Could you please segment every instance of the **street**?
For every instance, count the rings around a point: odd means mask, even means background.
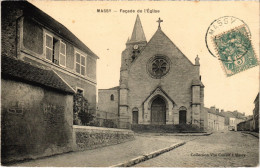
[[[138,164],[134,166],[138,167],[194,167],[218,167],[222,166],[233,167],[245,167],[254,166],[258,165],[259,151],[259,139],[251,135],[230,131],[232,132],[222,132],[214,133],[209,136],[201,136],[194,140],[188,142],[184,145],[180,147],[154,158]]]
[[[79,167],[106,167],[111,166],[128,161],[139,156],[167,147],[180,142],[187,142],[184,145],[165,153],[146,161],[145,161],[133,166],[138,167],[190,167],[194,166],[199,167],[201,166],[206,167],[212,167],[227,166],[233,167],[237,166],[241,167],[254,166],[258,165],[258,159],[259,155],[258,151],[259,147],[258,138],[248,134],[230,131],[231,132],[217,132],[207,136],[183,136],[147,134],[136,134],[135,140],[116,145],[109,146],[101,148],[79,152],[75,152],[43,158],[21,163],[17,163],[9,166],[28,166],[32,167],[36,166],[67,167],[67,166],[72,167],[76,166]]]

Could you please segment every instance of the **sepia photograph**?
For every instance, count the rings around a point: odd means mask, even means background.
[[[259,167],[259,162],[259,58],[260,18],[259,1],[122,1],[84,0],[80,1],[29,0],[25,1],[1,1],[1,165],[7,167]]]

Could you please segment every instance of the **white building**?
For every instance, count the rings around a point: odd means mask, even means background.
[[[225,130],[225,120],[224,116],[219,113],[219,109],[214,108],[216,107],[206,108],[205,106],[204,110],[205,118],[205,127],[207,130],[214,131],[218,131]]]

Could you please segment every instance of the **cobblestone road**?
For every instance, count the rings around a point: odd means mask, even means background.
[[[14,164],[10,166],[16,167],[18,166],[29,167],[41,166],[48,167],[106,167],[118,164],[148,153],[164,148],[183,141],[183,139],[190,139],[190,137],[183,138],[179,138],[174,136],[155,136],[151,135],[139,136],[137,134],[135,140],[116,145],[109,146],[101,148],[79,152],[73,152],[65,154],[34,160],[22,163]]]
[[[187,142],[186,144],[169,152],[163,154],[159,156],[136,165],[136,167],[195,167],[217,167],[221,166],[240,167],[247,167],[254,166],[258,165],[259,151],[259,139],[251,135],[238,132],[218,132],[220,133],[215,133],[209,136],[202,136],[192,141]]]

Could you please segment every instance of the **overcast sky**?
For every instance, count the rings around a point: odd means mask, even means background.
[[[48,14],[68,28],[73,33],[95,53],[100,57],[97,64],[97,89],[103,89],[118,86],[119,82],[121,58],[121,53],[125,48],[125,44],[127,40],[131,35],[138,9],[144,11],[139,14],[147,40],[148,42],[157,29],[158,25],[156,21],[159,17],[164,21],[161,24],[162,29],[165,33],[182,52],[193,62],[197,54],[200,59],[200,69],[203,83],[205,86],[205,106],[208,107],[214,105],[218,108],[231,111],[237,110],[251,116],[254,106],[253,102],[259,90],[259,66],[247,70],[230,77],[226,77],[225,73],[222,69],[219,60],[210,55],[205,44],[205,38],[206,32],[209,26],[214,20],[224,16],[234,16],[244,21],[248,26],[251,32],[252,38],[252,43],[257,57],[259,58],[259,6],[258,2],[173,2],[169,1],[159,2],[152,2],[144,1],[140,3],[135,1],[129,2],[115,2],[101,1],[97,2],[83,1],[29,1],[33,4]],[[112,12],[104,13],[98,13],[96,9],[110,9]],[[135,13],[124,13],[123,10],[135,10]],[[144,13],[149,9],[155,13]]]

